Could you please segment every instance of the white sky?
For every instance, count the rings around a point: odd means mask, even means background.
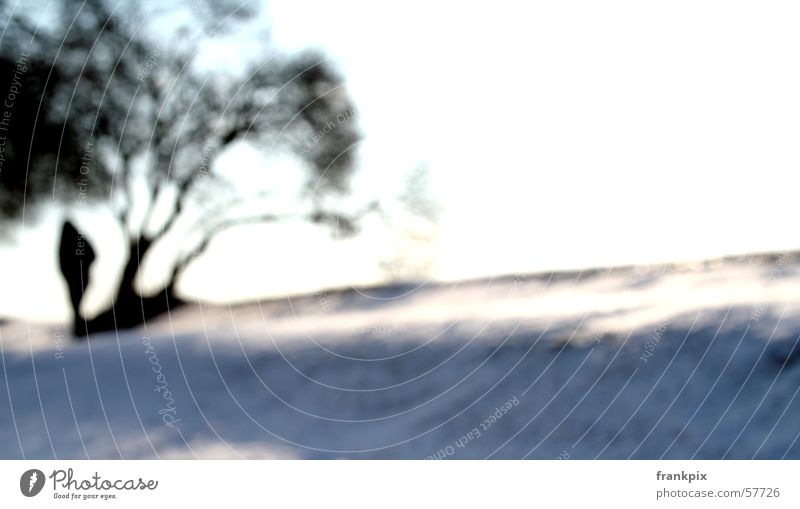
[[[800,154],[800,59],[800,6],[790,2],[588,2],[403,2],[387,8],[385,3],[274,1],[275,41],[294,49],[313,41],[341,59],[368,128],[386,152],[376,151],[376,160],[409,145],[425,151],[447,212],[443,221],[438,277],[454,277],[502,272],[683,259],[735,253],[800,247],[795,202]]]
[[[361,148],[363,169],[356,186],[362,193],[382,195],[396,191],[403,175],[420,161],[429,164],[434,193],[443,207],[433,278],[454,279],[491,274],[702,258],[736,253],[800,248],[797,202],[800,151],[800,5],[793,2],[698,1],[648,2],[635,1],[483,2],[381,2],[277,0],[270,3],[273,41],[289,51],[315,45],[327,51],[343,68],[367,136]],[[386,253],[386,240],[370,230],[359,239],[333,244],[323,231],[282,226],[232,232],[186,275],[185,291],[213,301],[299,291],[378,279],[375,260]],[[52,252],[31,254],[32,240],[24,240],[17,249],[2,251],[1,281],[0,313],[66,317]],[[53,277],[45,279],[35,257],[53,260]],[[39,232],[40,243],[55,241]],[[216,262],[238,260],[231,266]]]

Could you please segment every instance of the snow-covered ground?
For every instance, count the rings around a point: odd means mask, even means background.
[[[8,322],[0,326],[0,458],[429,458],[800,458],[800,262],[795,254],[742,258],[694,265],[629,268],[534,276],[514,276],[453,284],[406,286],[332,292],[233,307],[189,306],[142,329],[109,334],[78,344],[68,338],[68,326]]]

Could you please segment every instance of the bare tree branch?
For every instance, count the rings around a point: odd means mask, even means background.
[[[202,241],[189,252],[176,262],[170,281],[176,281],[183,272],[193,260],[205,252],[213,239],[220,233],[226,230],[239,226],[284,220],[293,218],[289,215],[262,214],[260,215],[230,219],[220,222],[208,230]]]

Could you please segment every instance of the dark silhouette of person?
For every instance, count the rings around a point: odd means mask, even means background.
[[[70,300],[74,317],[74,327],[76,336],[85,335],[85,331],[81,331],[84,320],[80,311],[80,304],[90,280],[90,268],[95,259],[95,253],[89,242],[85,238],[70,222],[66,221],[62,229],[59,251],[59,259],[60,269],[69,289]]]

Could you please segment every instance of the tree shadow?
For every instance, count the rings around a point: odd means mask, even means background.
[[[651,335],[644,333],[583,347],[563,342],[556,349],[539,329],[472,342],[455,332],[414,350],[424,338],[408,337],[348,344],[348,356],[387,359],[376,363],[342,358],[309,343],[300,343],[289,349],[277,349],[262,342],[208,341],[200,335],[152,338],[131,331],[118,333],[120,340],[70,346],[59,360],[50,353],[6,355],[2,383],[11,396],[0,403],[2,458],[78,458],[87,455],[93,458],[179,456],[191,457],[194,453],[236,457],[260,451],[283,451],[292,458],[423,458],[438,454],[450,458],[554,458],[566,452],[571,458],[761,458],[800,457],[796,428],[787,424],[800,418],[800,402],[794,398],[800,374],[790,360],[796,357],[796,334],[765,340],[740,327],[722,332],[713,324],[692,329],[677,325],[666,330],[646,362],[641,359]],[[481,433],[460,446],[459,441],[475,428]]]

